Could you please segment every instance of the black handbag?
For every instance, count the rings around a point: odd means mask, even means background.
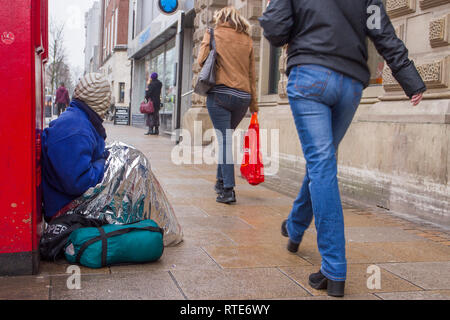
[[[204,64],[199,74],[197,83],[194,89],[194,92],[202,96],[206,96],[208,91],[215,86],[216,82],[216,63],[217,55],[216,44],[214,34],[214,29],[210,27],[209,31],[211,36],[210,39],[210,52],[207,59]]]

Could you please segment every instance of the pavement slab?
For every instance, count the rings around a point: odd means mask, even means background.
[[[190,270],[221,269],[202,248],[196,247],[182,247],[177,246],[172,248],[165,248],[162,258],[156,262],[138,265],[118,266],[111,266],[111,274],[124,273],[151,272],[156,271]]]
[[[441,291],[429,291],[403,292],[381,293],[375,294],[379,297],[384,300],[450,300],[450,290],[443,290]]]
[[[40,266],[39,274],[42,276],[68,276],[68,267],[72,266],[65,260],[61,259],[59,261],[53,262],[41,261]],[[97,269],[93,269],[81,266],[80,267],[80,272],[83,274],[97,274],[101,275],[110,274],[110,270],[108,267],[104,268]]]
[[[441,289],[450,290],[450,261],[445,262],[415,262],[403,263],[381,264],[379,266],[388,271],[421,287],[422,288],[428,290],[437,290]]]
[[[189,300],[244,300],[263,299],[303,297],[309,295],[304,289],[283,274],[275,268],[253,268],[251,269],[217,270],[197,271],[199,270],[185,271],[174,271],[173,274],[180,287]]]
[[[349,264],[348,267],[347,278],[345,291],[346,295],[363,295],[371,293],[393,292],[412,291],[419,291],[423,289],[381,268],[381,289],[372,289],[368,288],[368,278],[373,274],[368,272],[369,264]],[[318,272],[321,266],[306,266],[304,267],[282,267],[280,270],[298,283],[314,296],[327,296],[326,290],[316,290],[309,286],[309,275]]]
[[[396,227],[346,227],[345,231],[346,235],[346,242],[394,242],[417,241],[425,241],[425,239],[416,235],[407,232],[400,228]]]
[[[67,279],[64,277],[52,277],[51,296],[52,300],[182,300],[184,297],[168,272],[152,271],[153,272],[133,273],[125,273],[106,275],[81,275],[81,290],[67,288]]]
[[[50,292],[50,280],[48,277],[38,276],[26,276],[22,277],[0,277],[0,300],[48,300]]]
[[[298,256],[291,254],[281,245],[254,245],[252,246],[240,246],[232,247],[208,246],[204,248],[213,259],[223,268],[256,268],[267,267],[290,266],[311,265],[307,261]]]

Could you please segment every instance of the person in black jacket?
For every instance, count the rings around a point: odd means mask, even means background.
[[[297,252],[304,233],[310,225],[314,215],[317,234],[318,247],[322,257],[322,263],[320,271],[309,276],[309,284],[316,289],[328,289],[328,295],[342,297],[344,293],[347,268],[345,253],[345,244],[343,212],[338,185],[336,151],[353,118],[361,99],[363,89],[369,85],[370,74],[367,62],[368,58],[367,37],[373,41],[378,51],[387,62],[394,76],[414,105],[419,103],[426,88],[412,61],[408,57],[408,51],[402,41],[397,37],[381,0],[272,0],[260,21],[265,36],[271,44],[278,47],[287,45],[288,62],[287,67],[288,83],[287,92],[306,161],[306,173],[302,189],[294,203],[290,216],[282,225],[282,234],[289,238],[288,251]]]
[[[161,100],[162,82],[158,80],[158,74],[154,72],[151,76],[151,81],[146,92],[145,97],[147,101],[152,100],[154,108],[154,113],[146,115],[146,123],[149,129],[146,135],[159,135],[159,129],[160,123],[159,114],[161,106]]]

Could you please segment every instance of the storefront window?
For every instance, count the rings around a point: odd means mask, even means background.
[[[161,128],[163,132],[172,132],[172,123],[173,115],[176,103],[176,96],[177,92],[176,83],[177,69],[176,71],[177,64],[177,60],[175,45],[175,38],[160,47],[154,50],[146,61],[146,78],[150,80],[150,75],[155,72],[159,74],[159,79],[163,85],[161,96],[162,107],[160,111]]]

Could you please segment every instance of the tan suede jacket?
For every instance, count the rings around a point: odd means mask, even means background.
[[[257,112],[258,108],[256,90],[256,78],[254,52],[252,39],[244,33],[239,33],[227,23],[216,27],[214,32],[218,56],[217,57],[216,85],[223,85],[246,92],[251,94],[252,98],[250,106],[251,112]],[[198,56],[198,64],[202,67],[210,52],[210,36],[209,31],[207,31],[202,42]]]

